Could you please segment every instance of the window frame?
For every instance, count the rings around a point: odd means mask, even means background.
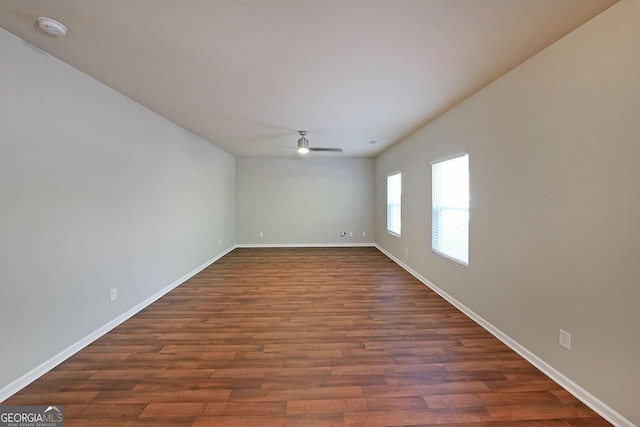
[[[431,224],[432,229],[431,246],[432,252],[466,267],[469,266],[470,251],[469,250],[471,209],[470,174],[470,157],[468,152],[462,152],[448,157],[439,159],[431,162],[432,174],[432,202],[431,211],[432,215]],[[436,165],[466,157],[466,163],[467,183],[466,187],[468,200],[466,206],[447,206],[442,204],[437,198],[441,198],[443,187],[436,187],[440,182],[436,177]],[[461,212],[466,215],[466,228],[456,227],[449,227],[451,232],[465,230],[462,247],[456,242],[457,238],[450,236],[444,239],[437,237],[441,236],[443,229],[441,220],[446,213]],[[465,256],[460,258],[455,252],[443,250],[443,240],[448,246],[453,247],[456,251],[460,249],[466,249]],[[450,220],[455,216],[449,215]]]
[[[386,208],[387,230],[388,233],[394,236],[399,237],[401,236],[402,222],[402,174],[399,170],[388,175],[387,174],[386,187],[387,193]],[[390,179],[394,178],[397,177],[398,181],[399,188],[398,203],[390,203],[390,192],[391,188],[390,183]],[[398,229],[396,230],[391,228],[392,213],[391,212],[393,207],[397,207],[397,211]],[[393,217],[395,218],[395,214]]]

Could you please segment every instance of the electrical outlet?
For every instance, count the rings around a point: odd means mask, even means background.
[[[362,237],[366,237],[366,233],[364,230],[362,233]]]
[[[405,248],[405,255],[408,255],[408,248]]]
[[[113,288],[110,293],[111,301],[117,299],[117,288]]]
[[[561,329],[559,331],[559,343],[560,345],[568,350],[571,350],[571,334]]]
[[[349,236],[352,237],[353,237],[353,232],[349,232]]]
[[[264,237],[264,233],[262,231],[259,233],[259,237],[262,238]]]
[[[221,246],[221,241],[219,238],[218,242],[218,246]]]

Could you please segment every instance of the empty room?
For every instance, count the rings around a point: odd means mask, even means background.
[[[0,0],[0,426],[23,425],[122,427],[157,426],[640,426],[640,0],[182,0]]]

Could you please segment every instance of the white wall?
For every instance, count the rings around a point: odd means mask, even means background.
[[[80,72],[0,29],[0,218],[0,391],[28,372],[208,261],[235,244],[235,157],[189,133]],[[110,301],[110,288],[118,288],[118,300]]]
[[[237,229],[238,243],[242,245],[317,244],[360,244],[374,242],[374,161],[370,158],[315,158],[311,156],[301,158],[237,158]],[[340,237],[340,231],[352,232],[353,236]]]
[[[640,419],[640,229],[640,1],[624,0],[376,158],[376,221],[377,241],[384,249],[605,403],[638,425]],[[430,161],[467,150],[470,154],[471,197],[470,264],[466,269],[431,252],[431,190]],[[402,238],[392,236],[385,232],[385,176],[396,169],[403,173]],[[558,345],[558,328],[571,332],[573,341],[571,352]]]

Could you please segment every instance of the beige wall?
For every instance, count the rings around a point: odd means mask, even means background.
[[[235,158],[58,60],[0,29],[0,324],[0,401],[16,390],[10,386],[27,374],[189,273],[235,245]],[[110,301],[110,289],[118,288],[118,299]]]
[[[379,156],[376,162],[376,232],[379,245],[610,407],[635,423],[640,423],[640,217],[640,3],[636,0],[624,0]],[[471,197],[470,266],[464,268],[431,252],[430,206],[431,190],[430,161],[467,150],[470,154]],[[385,178],[389,171],[403,172],[402,238],[392,236],[385,232]],[[573,341],[571,352],[558,345],[558,328],[571,332]]]
[[[374,242],[374,161],[370,158],[330,158],[316,157],[312,154],[306,157],[278,158],[237,158],[237,229],[238,243],[242,245],[333,244],[362,244]],[[340,237],[340,231],[352,232],[353,236]]]

